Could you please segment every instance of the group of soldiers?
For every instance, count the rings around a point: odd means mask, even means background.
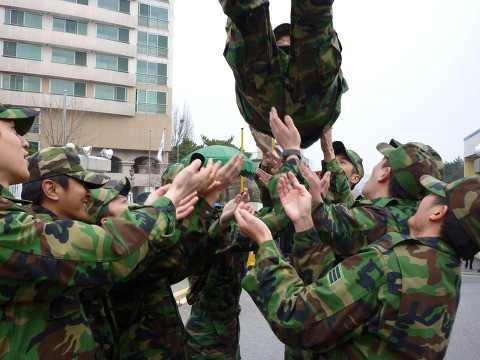
[[[254,213],[247,189],[219,208],[215,202],[239,175],[245,160],[237,155],[224,165],[196,157],[188,166],[173,163],[162,176],[163,184],[141,205],[127,202],[130,185],[127,178],[115,182],[83,168],[76,150],[68,147],[45,148],[27,158],[28,143],[23,139],[38,112],[30,109],[13,109],[0,105],[0,249],[0,359],[239,359],[239,299],[242,288],[247,291],[278,338],[285,344],[285,359],[442,358],[446,352],[460,296],[461,258],[472,256],[480,250],[480,175],[470,176],[445,184],[442,159],[432,147],[419,142],[400,143],[394,140],[376,145],[382,159],[374,168],[358,199],[351,192],[365,174],[361,157],[338,141],[333,141],[331,127],[339,115],[341,95],[348,88],[341,72],[341,47],[332,25],[332,0],[292,0],[291,22],[271,30],[267,0],[219,0],[227,17],[227,44],[224,54],[234,74],[237,104],[264,156],[256,176],[264,208]],[[187,298],[193,309],[184,327],[170,285],[188,277],[190,284]],[[322,172],[314,172],[303,164],[300,149],[319,140],[325,163]],[[244,263],[249,251],[256,250],[255,266],[246,274]],[[23,182],[22,199],[15,199],[7,188]],[[282,149],[279,157],[272,149],[272,140],[261,133],[271,135]]]

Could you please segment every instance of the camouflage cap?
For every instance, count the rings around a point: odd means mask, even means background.
[[[16,132],[22,136],[26,134],[29,130],[33,124],[35,117],[40,114],[40,109],[16,108],[9,108],[1,104],[0,105],[0,120],[13,120],[15,125]]]
[[[276,40],[283,36],[290,35],[291,27],[292,26],[288,23],[282,23],[274,28],[273,31]]]
[[[474,175],[462,178],[451,183],[447,184],[431,176],[422,176],[421,183],[428,191],[446,199],[448,204],[456,218],[458,219],[462,227],[476,245],[480,250],[480,175]]]
[[[439,153],[429,145],[426,145],[432,156],[436,162],[438,168],[441,175],[440,180],[445,180],[445,165]],[[394,139],[391,139],[389,143],[392,147],[397,147],[404,145],[398,141]]]
[[[425,189],[420,182],[421,175],[430,175],[436,178],[440,178],[440,173],[436,162],[425,144],[417,142],[411,142],[395,147],[386,143],[381,143],[377,145],[377,150],[389,159],[391,169],[394,177],[405,192],[414,198],[419,200],[426,195]]]
[[[354,166],[360,178],[359,180],[363,179],[364,173],[363,160],[355,151],[351,150],[347,150],[343,142],[339,141],[335,141],[332,143],[335,155],[340,154],[342,153],[347,155],[351,162]]]
[[[30,177],[25,183],[48,178],[62,174],[85,182],[87,187],[92,189],[100,187],[108,182],[109,177],[86,170],[81,164],[80,157],[74,148],[66,147],[49,147],[39,151],[28,158]]]
[[[91,190],[91,198],[89,203],[87,207],[87,218],[86,222],[93,224],[96,224],[100,222],[99,216],[102,209],[107,204],[118,195],[127,196],[131,189],[131,184],[127,177],[125,177],[120,180],[114,183],[113,187],[104,187]]]
[[[184,166],[184,165],[180,163],[176,163],[174,164],[170,164],[164,172],[161,177],[162,180],[166,183],[168,182],[172,182],[181,170],[183,170]]]

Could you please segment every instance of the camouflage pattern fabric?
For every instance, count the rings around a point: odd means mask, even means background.
[[[332,23],[332,0],[308,1],[293,0],[291,7],[291,45],[288,51],[289,55],[277,46],[269,17],[269,2],[264,0],[219,0],[224,12],[228,17],[226,28],[227,38],[224,56],[234,75],[238,108],[244,119],[256,129],[266,134],[271,134],[268,115],[272,106],[276,107],[281,118],[288,114],[292,116],[301,135],[303,148],[310,146],[326,131],[330,128],[339,116],[341,96],[348,88],[341,71],[341,46]]]
[[[244,252],[239,253],[223,252],[223,253],[208,257],[202,269],[189,278],[190,286],[187,295],[187,302],[192,305],[191,314],[186,325],[188,340],[188,351],[191,359],[240,359],[239,338],[239,331],[240,295],[242,290],[241,283],[245,273],[248,253]],[[229,243],[234,239],[235,231],[220,236],[230,238]],[[219,233],[213,229],[209,231],[210,239]]]
[[[0,208],[1,227],[0,242],[0,313],[3,320],[0,324],[0,357],[7,359],[64,359],[83,358],[81,354],[88,354],[94,343],[89,329],[73,334],[61,330],[63,325],[73,321],[85,328],[85,314],[79,311],[76,297],[81,288],[110,284],[126,277],[147,254],[153,241],[159,249],[171,246],[171,236],[174,232],[175,212],[169,199],[161,198],[151,206],[141,211],[127,211],[118,219],[108,221],[101,227],[94,226],[70,220],[49,221],[32,215],[32,210],[16,204],[16,200],[5,188],[1,187]],[[50,344],[60,344],[56,348]]]
[[[15,129],[18,134],[22,136],[26,134],[30,129],[35,119],[40,113],[40,109],[18,108],[11,108],[0,103],[0,120],[14,120]]]
[[[161,177],[162,181],[166,183],[171,183],[180,171],[184,169],[184,165],[180,163],[176,163],[168,166],[168,167],[164,172]]]
[[[334,141],[332,144],[333,149],[336,157],[339,154],[344,154],[349,158],[350,162],[354,165],[355,169],[358,174],[360,178],[360,180],[363,178],[364,174],[363,159],[354,151],[350,149],[348,151],[342,141]]]
[[[25,183],[31,182],[59,175],[65,175],[80,180],[85,183],[88,188],[97,188],[102,186],[108,182],[109,177],[87,170],[82,165],[79,156],[75,149],[67,147],[50,147],[41,150],[28,158],[30,177]]]
[[[116,359],[184,359],[188,358],[186,351],[186,334],[170,284],[178,282],[195,272],[200,270],[205,259],[211,254],[222,244],[224,240],[214,241],[207,241],[207,227],[211,218],[213,208],[201,197],[195,208],[193,214],[179,223],[175,232],[172,236],[174,245],[169,248],[153,252],[154,258],[147,268],[139,267],[125,280],[115,285],[109,293],[119,329],[116,346]]]
[[[103,206],[107,204],[112,200],[118,195],[127,196],[131,189],[131,184],[127,177],[125,177],[120,180],[115,182],[113,188],[108,188],[104,187],[96,189],[91,189],[91,197],[89,202],[87,205],[87,218],[86,223],[97,224],[100,222],[99,216]]]
[[[451,209],[465,231],[480,250],[480,175],[473,175],[456,180],[449,185],[431,176],[423,176],[420,183],[430,192],[446,199]]]
[[[430,175],[440,180],[441,175],[436,162],[426,145],[419,142],[411,142],[397,147],[394,147],[386,143],[381,143],[377,145],[377,150],[388,158],[393,175],[404,191],[414,199],[420,200],[428,193],[420,182],[421,175]]]
[[[329,200],[329,204],[342,204],[346,206],[350,206],[353,205],[354,200],[352,192],[350,188],[350,183],[345,173],[341,167],[337,159],[336,158],[326,163],[326,169],[331,172],[330,184],[329,191],[331,197]]]
[[[250,295],[278,338],[287,345],[323,353],[327,359],[364,359],[368,358],[395,359],[403,358],[416,359],[442,358],[445,354],[458,304],[461,280],[460,261],[449,244],[438,238],[426,238],[412,239],[396,233],[388,233],[381,239],[336,266],[312,284],[307,285],[299,278],[294,269],[284,262],[273,241],[267,241],[259,248],[254,269],[248,273],[242,282],[243,287]],[[335,261],[332,251],[324,254]],[[308,231],[304,234],[312,236]]]

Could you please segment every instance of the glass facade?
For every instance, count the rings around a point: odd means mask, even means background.
[[[105,9],[124,13],[129,14],[130,12],[130,1],[124,0],[98,0],[98,7],[101,8]]]
[[[150,62],[139,60],[137,60],[137,82],[141,83],[158,85],[165,86],[167,85],[167,64]]]
[[[4,41],[3,52],[4,57],[11,57],[32,60],[41,60],[42,49],[40,45],[30,44],[25,43]]]
[[[52,62],[56,63],[71,64],[69,65],[87,66],[87,53],[85,52],[77,51],[73,50],[56,48],[52,48]]]
[[[128,72],[128,59],[126,58],[118,57],[110,55],[102,54],[96,54],[96,67],[101,69],[112,70],[122,72]]]
[[[114,101],[125,102],[127,101],[127,88],[123,87],[111,86],[109,85],[95,84],[95,98],[98,99],[110,100]]]
[[[3,89],[17,91],[31,92],[35,92],[39,93],[41,90],[41,78],[39,77],[18,75],[12,74],[3,74],[3,80],[2,85]]]
[[[52,29],[55,31],[65,32],[74,34],[83,35],[87,35],[87,23],[85,22],[68,19],[59,18],[53,17],[53,25]]]
[[[127,43],[129,43],[129,30],[127,29],[112,26],[106,25],[97,24],[97,37],[100,38],[108,40],[117,41]]]
[[[84,97],[86,96],[86,83],[73,81],[56,79],[52,79],[50,82],[50,92],[53,94],[63,95],[65,90],[67,90],[67,95],[71,96]]]
[[[168,54],[168,37],[166,36],[151,34],[144,32],[138,31],[137,52],[141,54],[153,55],[154,56],[167,58]]]
[[[5,9],[5,23],[7,24],[35,28],[41,29],[43,25],[41,20],[43,20],[42,15],[21,11],[10,9]]]
[[[136,111],[141,112],[157,114],[166,114],[167,110],[166,96],[166,92],[161,92],[137,89],[136,100]]]
[[[162,29],[168,29],[168,9],[164,8],[156,7],[150,5],[144,4],[139,3],[139,7],[138,24],[142,26],[157,28]]]

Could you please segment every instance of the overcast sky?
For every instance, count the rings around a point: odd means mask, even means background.
[[[333,140],[342,140],[348,148],[355,149],[363,159],[366,173],[370,173],[373,167],[381,158],[374,146],[380,142],[388,142],[392,137],[402,142],[419,141],[429,144],[438,151],[444,160],[451,161],[458,156],[463,156],[463,138],[480,128],[480,0],[405,0],[401,1],[369,0],[337,0],[334,4],[334,24],[343,47],[343,72],[350,89],[342,97],[342,111],[333,128]],[[200,133],[210,138],[226,139],[231,135],[235,135],[235,144],[240,147],[240,128],[245,127],[245,150],[252,152],[257,150],[245,122],[239,113],[235,101],[233,76],[222,55],[226,37],[224,29],[226,18],[216,0],[177,0],[174,5],[173,98],[174,104],[188,102],[194,125],[195,140],[200,143]],[[283,22],[289,22],[290,0],[272,0],[270,6],[271,22],[274,27]],[[318,142],[306,150],[306,155],[312,162],[314,170],[319,168],[322,156]]]

